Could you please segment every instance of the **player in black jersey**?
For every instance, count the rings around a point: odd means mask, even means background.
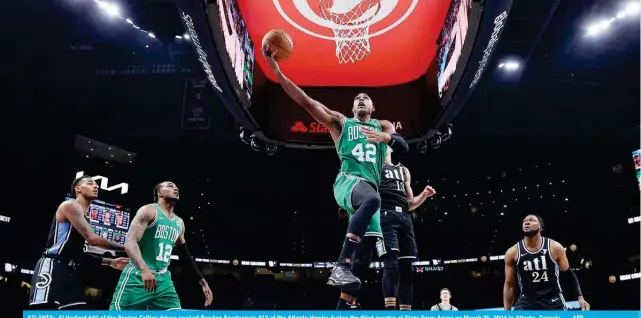
[[[398,292],[399,300],[399,306],[401,310],[411,310],[412,288],[412,262],[417,258],[417,251],[410,211],[415,209],[423,204],[425,200],[435,194],[434,189],[428,185],[420,195],[414,197],[411,187],[411,180],[409,170],[400,164],[393,166],[391,158],[392,149],[388,148],[387,156],[383,168],[379,193],[381,197],[381,227],[383,234],[383,240],[377,237],[364,237],[364,241],[359,246],[355,253],[352,265],[352,273],[359,278],[369,267],[372,260],[374,247],[384,263],[383,280],[383,287],[386,309],[396,309],[396,298]],[[360,305],[356,301],[358,291],[342,289],[337,309],[341,310],[352,309],[360,309]]]
[[[578,298],[579,304],[583,310],[590,310],[590,305],[584,300],[578,280],[570,267],[564,248],[561,244],[551,239],[542,237],[541,233],[544,227],[543,221],[538,215],[527,215],[523,221],[522,228],[525,238],[506,251],[505,258],[505,280],[503,292],[504,310],[563,310],[567,309],[560,284],[560,277],[566,276]],[[518,280],[520,294],[513,308],[515,294],[514,288]]]
[[[379,190],[381,198],[381,225],[384,243],[381,248],[377,248],[378,255],[384,263],[383,278],[382,286],[386,309],[394,311],[397,307],[397,295],[399,310],[411,310],[412,296],[412,262],[418,257],[411,212],[423,204],[425,200],[437,193],[429,184],[419,195],[414,196],[411,186],[411,176],[409,170],[401,164],[393,165],[391,155],[392,151],[388,149],[386,161],[383,167],[383,173]]]
[[[85,287],[80,278],[76,268],[80,265],[99,264],[122,270],[129,260],[125,258],[112,259],[97,257],[83,251],[85,241],[90,245],[123,252],[123,246],[112,242],[94,233],[87,219],[87,212],[91,201],[97,198],[98,192],[98,185],[90,176],[84,176],[74,180],[71,189],[76,198],[62,203],[57,209],[50,232],[46,249],[36,265],[32,279],[29,302],[31,309],[45,309],[52,310],[59,309],[70,310],[83,308],[85,304]]]

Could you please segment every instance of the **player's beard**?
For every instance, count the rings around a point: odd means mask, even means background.
[[[541,230],[532,230],[528,231],[523,231],[524,236],[528,237],[532,237],[537,235],[540,231]]]
[[[171,204],[177,204],[175,203],[179,202],[179,197],[168,197],[167,196],[166,201]]]

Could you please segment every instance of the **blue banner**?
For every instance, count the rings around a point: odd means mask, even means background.
[[[483,312],[479,311],[383,311],[318,311],[314,310],[304,311],[194,311],[185,310],[181,311],[27,311],[23,312],[23,318],[162,318],[285,318],[392,318],[396,317],[403,318],[530,318],[640,318],[640,311],[532,311],[506,312],[498,313],[494,311]]]
[[[443,117],[438,120],[437,127],[451,120],[458,112],[468,99],[472,91],[478,83],[485,71],[497,46],[508,18],[514,0],[493,0],[491,1],[484,1],[483,14],[470,59],[469,59],[462,78],[461,78],[451,101],[448,106]]]

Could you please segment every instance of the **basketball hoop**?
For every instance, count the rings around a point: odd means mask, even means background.
[[[336,44],[336,48],[335,53],[340,64],[359,61],[371,53],[371,49],[369,39],[369,29],[372,20],[376,15],[380,9],[380,0],[361,0],[359,4],[350,10],[341,10],[346,8],[337,8],[346,3],[346,0],[319,0],[320,11],[323,18],[334,23],[332,28]],[[335,13],[337,9],[345,13]]]

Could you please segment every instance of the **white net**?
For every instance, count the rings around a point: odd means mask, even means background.
[[[380,8],[380,0],[365,0],[351,10],[339,10],[346,13],[335,13],[337,8],[340,9],[340,5],[347,2],[344,0],[319,0],[320,4],[320,11],[323,18],[336,24],[332,29],[334,34],[336,45],[336,53],[339,63],[355,62],[361,60],[371,53],[371,49],[369,39],[369,30],[372,20]]]

